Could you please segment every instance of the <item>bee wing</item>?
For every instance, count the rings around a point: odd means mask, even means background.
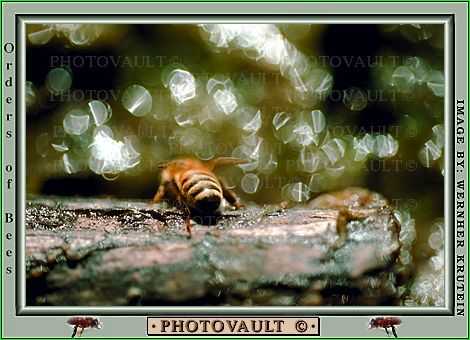
[[[73,326],[79,322],[80,320],[80,318],[78,317],[72,317],[68,319],[67,322],[69,325]]]
[[[208,161],[207,166],[212,170],[223,166],[240,164],[249,163],[247,162],[249,161],[234,157],[219,157],[212,160]]]
[[[160,169],[164,169],[171,165],[180,165],[184,166],[184,165],[187,161],[184,159],[178,159],[174,160],[168,160],[157,163],[157,168]]]

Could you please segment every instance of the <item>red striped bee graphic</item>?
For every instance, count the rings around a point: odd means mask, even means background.
[[[369,324],[369,329],[378,328],[384,328],[388,336],[389,334],[388,328],[391,328],[393,334],[396,339],[398,337],[396,331],[395,326],[397,326],[401,324],[401,320],[399,318],[390,316],[388,317],[377,317],[370,319]]]
[[[72,339],[75,335],[80,336],[86,328],[95,328],[99,329],[103,326],[102,325],[98,318],[92,317],[88,317],[76,316],[78,317],[73,317],[68,320],[67,323],[73,327]]]
[[[178,159],[164,163],[158,166],[162,169],[161,176],[161,183],[153,199],[154,204],[163,200],[169,202],[178,208],[183,209],[186,213],[186,229],[191,237],[191,231],[190,216],[217,216],[220,212],[221,203],[224,199],[233,206],[238,209],[242,206],[238,198],[234,192],[226,187],[220,179],[214,174],[214,170],[223,166],[241,164],[246,162],[237,158],[225,157],[220,157],[215,159],[205,162],[190,158],[186,158]]]

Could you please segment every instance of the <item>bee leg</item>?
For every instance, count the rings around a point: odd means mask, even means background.
[[[387,327],[384,327],[384,328],[386,332],[387,336],[390,336],[390,334]]]
[[[84,328],[78,327],[78,329],[77,336],[81,336],[83,332]]]
[[[337,249],[343,246],[346,241],[348,234],[347,230],[347,226],[350,221],[356,220],[361,218],[361,216],[357,216],[347,207],[341,207],[337,219],[337,224],[336,229],[339,237],[333,246],[334,249]]]
[[[184,220],[185,225],[187,233],[188,233],[188,239],[192,237],[191,226],[191,211],[181,196],[182,195],[177,195],[176,198],[176,205],[179,209],[183,210]]]
[[[153,198],[153,203],[158,203],[162,200],[165,195],[166,189],[165,191],[165,186],[162,184],[161,184],[158,189],[156,193]]]
[[[391,326],[393,334],[395,338],[398,338],[395,327],[393,325]]]
[[[188,239],[192,238],[191,223],[191,219],[189,214],[187,214],[185,218],[185,222],[186,230],[188,233]]]
[[[184,221],[186,230],[188,234],[187,237],[188,239],[192,238],[192,232],[191,217],[191,213],[188,207],[181,201],[177,202],[179,203],[184,212]]]
[[[237,209],[244,207],[244,206],[240,201],[240,200],[236,194],[235,193],[235,192],[228,188],[227,187],[222,181],[221,184],[223,196],[227,201],[227,202],[233,206]]]
[[[77,333],[78,326],[76,324],[73,329],[73,332],[71,337],[74,338]]]
[[[292,205],[290,201],[285,200],[285,201],[280,202],[279,204],[279,208],[282,209],[287,209],[291,207]]]
[[[187,233],[187,237],[189,240],[192,236],[192,229],[191,218],[191,214],[189,210],[181,201],[177,201],[177,203],[176,203],[178,208],[183,210],[184,222],[186,231],[188,234]]]

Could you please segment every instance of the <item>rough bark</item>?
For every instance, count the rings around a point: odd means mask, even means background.
[[[399,237],[400,227],[382,196],[360,189],[349,189],[338,193],[324,195],[305,205],[283,209],[279,206],[249,207],[236,211],[225,211],[215,225],[193,225],[193,237],[188,240],[182,213],[177,210],[144,202],[93,199],[35,198],[28,201],[26,211],[27,305],[100,305],[278,305],[389,305],[397,303],[396,260],[400,250]],[[346,229],[345,240],[341,241],[341,225]]]

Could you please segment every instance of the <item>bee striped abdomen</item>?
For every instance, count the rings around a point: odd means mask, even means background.
[[[222,191],[220,183],[215,176],[207,172],[196,170],[192,170],[184,173],[181,179],[181,184],[180,189],[184,197],[186,197],[192,207],[198,210],[206,212],[215,212],[219,207],[222,200]]]

